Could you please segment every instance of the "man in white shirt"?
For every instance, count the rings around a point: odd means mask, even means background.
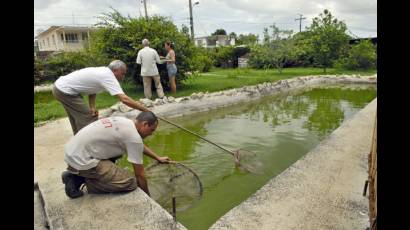
[[[152,95],[151,88],[152,80],[154,80],[156,91],[159,98],[163,98],[164,94],[159,75],[158,69],[156,63],[163,64],[159,57],[157,51],[149,47],[149,43],[148,39],[142,39],[142,43],[145,47],[139,51],[137,56],[136,63],[141,65],[141,75],[143,79],[144,90],[144,94],[146,98],[151,99]]]
[[[65,147],[65,161],[68,165],[68,171],[63,172],[62,178],[67,196],[74,198],[80,197],[84,193],[79,189],[84,182],[88,193],[106,193],[125,192],[135,190],[137,186],[150,196],[146,179],[144,175],[143,154],[144,154],[162,163],[167,163],[171,159],[167,157],[161,157],[144,145],[142,139],[152,134],[156,129],[158,125],[157,117],[151,112],[141,112],[137,117],[135,121],[122,117],[111,117],[98,120],[85,127],[72,137]],[[127,152],[127,159],[133,166],[135,176],[131,176],[126,170],[119,167],[109,159],[120,157]]]
[[[149,111],[144,106],[127,96],[123,91],[118,81],[124,79],[127,69],[125,63],[119,60],[114,60],[106,67],[90,67],[78,70],[57,79],[52,90],[54,97],[61,102],[68,115],[73,132],[75,134],[81,129],[92,122],[98,119],[98,111],[95,106],[96,94],[105,91],[109,92],[112,96],[116,96],[123,103],[132,108],[142,111]],[[89,102],[89,106],[86,105],[83,100],[82,95],[88,95]]]

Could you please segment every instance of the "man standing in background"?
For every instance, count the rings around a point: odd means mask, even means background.
[[[152,80],[154,81],[157,94],[159,98],[163,98],[164,94],[162,86],[160,80],[160,76],[156,64],[162,64],[158,55],[157,51],[149,47],[149,43],[148,39],[143,39],[142,42],[144,48],[139,51],[137,56],[136,63],[141,65],[141,75],[143,79],[144,92],[145,98],[151,99],[152,95],[151,88]]]

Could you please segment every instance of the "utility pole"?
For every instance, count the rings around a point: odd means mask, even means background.
[[[73,26],[75,26],[74,13],[72,11],[72,14]]]
[[[192,4],[191,0],[189,0],[189,5],[190,19],[190,23],[191,35],[191,39],[194,40],[194,34],[193,21],[192,8]]]
[[[295,19],[295,21],[299,20],[300,22],[300,33],[301,31],[301,24],[303,19],[305,19],[307,18],[303,18],[301,13],[300,15],[299,13],[300,17],[300,18]]]
[[[148,20],[147,9],[146,4],[146,0],[143,0],[144,5],[145,13],[146,20]]]

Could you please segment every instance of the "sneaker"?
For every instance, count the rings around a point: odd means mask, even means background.
[[[67,171],[64,171],[62,174],[62,180],[65,185],[65,192],[67,196],[71,198],[75,198],[79,197],[83,195],[83,193],[80,189],[80,186],[84,183],[85,179],[84,178],[73,174]]]

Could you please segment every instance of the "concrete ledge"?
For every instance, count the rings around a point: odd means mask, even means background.
[[[78,230],[79,229],[110,229],[133,230],[138,229],[153,230],[186,229],[180,223],[174,222],[172,216],[168,213],[158,204],[150,198],[140,189],[134,191],[129,193],[119,194],[88,194],[76,199],[71,199],[66,196],[64,190],[64,185],[60,182],[61,178],[54,178],[59,181],[49,181],[43,184],[39,183],[39,188],[44,199],[46,216],[51,230],[59,229],[63,229],[67,230],[72,229]]]
[[[46,225],[46,218],[45,213],[43,208],[43,204],[40,196],[41,196],[37,185],[37,187],[34,188],[34,229],[37,230],[47,230]]]
[[[369,153],[377,103],[376,98],[362,110],[353,116],[350,120],[346,121],[325,140],[301,159],[296,162],[281,174],[271,180],[243,203],[231,210],[214,224],[210,229],[214,230],[231,229],[249,230],[255,229],[364,229],[369,226],[368,207],[368,198],[362,196],[364,183],[368,176],[367,171],[367,157]]]
[[[157,115],[168,117],[173,117],[184,116],[196,113],[233,105],[238,103],[256,100],[264,96],[274,95],[285,92],[321,85],[328,85],[344,83],[359,84],[377,84],[377,79],[376,75],[370,76],[353,76],[322,75],[318,76],[306,76],[277,81],[273,83],[267,82],[252,86],[249,86],[211,93],[203,92],[194,93],[188,97],[183,97],[171,100],[165,99],[166,100],[157,99],[153,101],[146,99],[139,100],[152,110]],[[117,103],[106,110],[100,113],[100,117],[117,116],[123,116],[129,118],[135,118],[141,111],[133,109],[126,106],[121,103]]]

